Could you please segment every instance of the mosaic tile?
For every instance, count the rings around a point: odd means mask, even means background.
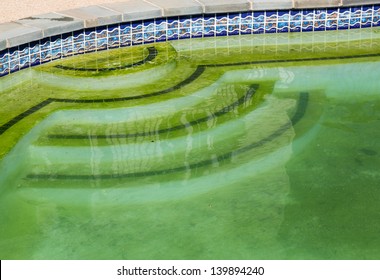
[[[228,23],[228,18],[227,14],[220,14],[222,15],[217,15],[216,18],[216,25],[227,25]]]
[[[206,37],[212,37],[216,35],[215,27],[213,25],[212,27],[208,26],[206,27],[204,27],[204,29],[203,36]]]
[[[167,32],[167,36],[168,40],[174,40],[178,39],[179,35],[178,28],[174,29],[168,29]]]
[[[145,32],[143,33],[144,41],[149,42],[154,42],[155,38],[155,34],[154,31],[149,31],[151,32]]]
[[[95,29],[86,29],[84,35],[85,33],[85,41],[95,40],[96,37],[96,33]]]
[[[338,29],[348,29],[350,24],[348,17],[347,19],[339,19],[338,22]]]
[[[179,20],[179,28],[186,29],[186,28],[190,28],[191,24],[191,18],[189,17],[180,17]]]
[[[253,33],[256,34],[264,33],[264,26],[265,28],[264,22],[254,22],[253,25]]]
[[[241,19],[240,14],[230,14],[229,17],[230,15],[228,22],[228,34],[231,35],[238,35],[240,31],[240,29]]]
[[[68,34],[63,34],[62,37],[62,44],[72,43],[73,42],[73,38],[74,38],[72,33],[66,33]]]
[[[143,43],[143,33],[141,32],[139,33],[133,33],[132,36],[132,45],[139,45]]]
[[[180,28],[179,31],[179,38],[182,39],[190,38],[191,34],[190,32],[190,28]]]
[[[290,18],[290,12],[288,11],[278,11],[278,21],[281,22],[289,22]]]
[[[20,69],[23,69],[29,67],[29,60],[30,62],[29,56],[21,56],[19,61],[19,65]]]
[[[34,43],[30,43],[30,63],[32,66],[40,64],[40,47],[38,42],[32,42]]]
[[[265,21],[265,12],[254,12],[253,17],[254,24],[255,23],[264,23]]]
[[[13,48],[12,47],[9,51],[9,59],[10,61],[14,61],[19,59],[19,52],[17,47]]]
[[[290,14],[290,21],[296,22],[297,21],[301,21],[302,19],[302,11],[298,10],[292,10]]]
[[[327,14],[326,9],[317,9],[316,8],[315,13],[314,19],[317,20],[322,21],[320,20],[325,20],[327,16]]]
[[[55,36],[57,37],[52,37],[51,42],[51,48],[61,48],[62,42],[62,40],[60,36],[59,37]]]
[[[314,31],[325,31],[326,27],[326,21],[324,20],[315,20],[314,23]]]
[[[11,60],[9,64],[10,68],[10,72],[14,72],[19,70],[19,60]]]
[[[337,19],[339,13],[338,10],[334,9],[327,9],[326,12],[326,18],[329,19]]]
[[[107,49],[108,45],[108,39],[106,38],[99,38],[101,39],[97,39],[96,42],[96,46],[97,50],[102,50]]]
[[[361,20],[361,26],[362,28],[371,27],[372,25],[372,18],[370,17],[362,17]]]
[[[350,13],[350,9],[348,8],[340,8],[339,11],[339,19],[349,19],[351,14]]]
[[[104,31],[100,31],[96,33],[96,38],[97,40],[107,38],[108,34],[108,30],[102,30]]]
[[[266,23],[265,28],[265,33],[276,33],[277,31],[277,23],[273,22],[275,23]]]
[[[119,47],[120,45],[120,30],[118,26],[113,26],[111,29],[109,26],[108,31],[108,33],[107,38],[108,36],[107,44],[109,48]]]
[[[301,31],[302,23],[301,21],[291,21],[290,24],[290,32],[299,32]]]
[[[373,6],[369,7],[364,7],[363,6],[362,15],[360,16],[368,18],[372,18],[373,14]]]
[[[23,44],[25,45],[19,46],[19,56],[20,58],[24,56],[28,56],[29,55],[30,47],[29,49],[29,44]]]
[[[157,31],[166,31],[167,27],[167,22],[165,20],[161,19],[157,20],[156,19],[155,26],[156,24],[155,29]]]
[[[266,11],[265,14],[265,19],[266,23],[270,23],[277,22],[278,17],[277,15],[277,11]]]
[[[275,33],[277,30],[277,11],[266,11],[265,14],[265,32],[268,33]]]
[[[216,18],[214,17],[205,17],[204,20],[204,26],[215,26],[216,22]]]
[[[277,25],[277,32],[289,32],[289,22],[278,22]]]
[[[41,39],[40,47],[41,51],[45,51],[50,49],[51,46],[49,45],[51,44],[50,40],[46,40],[46,39],[42,41]]]
[[[127,46],[131,45],[131,27],[129,23],[122,23],[124,24],[120,24],[120,46]]]
[[[44,49],[46,50],[41,50],[41,54],[40,52],[41,57],[41,61],[42,63],[46,62],[51,61],[52,55],[52,54],[50,49]]]
[[[122,47],[131,45],[189,38],[194,37],[221,36],[243,34],[278,33],[285,32],[305,32],[357,28],[365,28],[373,26],[380,26],[380,5],[367,5],[363,6],[294,10],[280,10],[233,13],[227,13],[160,18],[140,21],[127,22],[94,28],[88,28],[47,38],[17,47],[0,51],[0,76],[31,66],[37,65],[52,60],[71,55],[105,49]]]
[[[351,10],[351,17],[361,17],[362,11],[361,7],[351,7],[350,12]]]
[[[131,36],[130,35],[126,35],[124,36],[120,36],[120,46],[124,47],[125,46],[130,46],[132,42],[131,40]]]
[[[336,30],[338,25],[338,20],[336,19],[328,19],[326,22],[326,30]]]
[[[376,27],[374,26],[380,26],[380,17],[374,17],[372,22],[372,26]]]
[[[198,38],[203,36],[203,29],[200,27],[194,27],[193,29],[192,27],[191,36],[193,38]]]
[[[131,33],[131,28],[130,24],[121,24],[120,27],[120,34],[123,35],[130,35]]]
[[[253,18],[252,14],[248,14],[250,15],[242,15],[240,31],[240,34],[251,34],[253,30]]]
[[[9,72],[9,54],[7,53],[0,53],[0,75],[4,75]]]
[[[215,16],[211,17],[208,16],[204,18],[203,25],[204,30],[203,32],[205,37],[214,36],[215,36],[215,29],[216,21]]]
[[[142,21],[140,22],[133,22],[132,25],[132,34],[141,33],[143,32],[143,25]]]
[[[357,17],[353,18],[351,18],[350,21],[350,28],[359,28],[360,26],[360,21],[361,19]]]
[[[165,41],[166,39],[166,30],[159,30],[155,32],[155,35],[156,41]]]
[[[311,20],[305,20],[303,21],[302,22],[302,31],[305,32],[313,31],[313,21]]]
[[[52,60],[57,59],[62,57],[62,48],[54,48],[51,50],[51,54]],[[79,53],[81,53],[77,50],[74,52]],[[83,53],[84,51],[84,44],[83,46]]]
[[[179,21],[178,17],[171,17],[173,18],[168,18],[167,21],[167,28],[170,29],[178,29],[179,27]]]
[[[217,25],[216,28],[216,35],[219,36],[223,36],[227,35],[227,30],[228,32],[227,25]]]

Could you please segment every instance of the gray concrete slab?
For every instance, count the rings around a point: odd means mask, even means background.
[[[163,16],[171,16],[186,15],[199,14],[203,13],[203,7],[200,3],[193,0],[144,0],[145,2],[154,4],[155,5],[161,8],[163,13]]]
[[[60,15],[56,13],[47,13],[49,14],[44,14],[26,18],[15,21],[26,26],[30,26],[42,29],[43,35],[45,37],[47,37],[61,34],[84,28],[84,21],[82,20],[71,17]]]
[[[342,5],[345,6],[350,6],[361,5],[376,4],[380,3],[380,1],[378,0],[342,0]]]
[[[293,1],[291,0],[249,0],[251,3],[252,10],[260,10],[260,11],[264,10],[291,9],[293,8]]]
[[[99,5],[100,6],[113,10],[122,14],[122,21],[131,21],[147,19],[155,18],[163,16],[162,9],[152,4],[139,0],[128,0],[130,1],[110,3]]]
[[[19,23],[15,22],[6,23],[0,24],[0,42],[3,42],[2,45],[4,44],[4,41],[6,41],[6,48],[8,48],[24,44],[33,41],[38,40],[43,38],[43,31],[39,28],[29,26],[25,26]]]
[[[204,13],[217,13],[245,11],[249,11],[251,7],[251,3],[247,0],[217,0],[219,1],[211,0],[197,0],[202,4],[203,4]]]
[[[3,40],[0,40],[0,51],[3,50],[7,48],[7,43],[5,39],[1,39]]]
[[[108,9],[104,7],[96,6],[89,6],[87,7],[79,8],[70,10],[60,11],[59,14],[69,17],[77,18],[84,21],[84,27],[86,28],[99,26],[113,24],[118,23],[122,21],[122,13]]]
[[[311,8],[330,7],[337,7],[341,5],[341,0],[296,0],[294,1],[294,5],[293,7],[297,9],[307,8]]]

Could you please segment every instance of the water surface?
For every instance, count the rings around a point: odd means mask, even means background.
[[[197,39],[139,46],[83,55],[56,61],[1,78],[0,89],[3,105],[0,110],[0,259],[379,259],[380,233],[380,170],[380,107],[378,70],[380,66],[380,40],[378,29],[306,34],[276,34],[221,38]]]

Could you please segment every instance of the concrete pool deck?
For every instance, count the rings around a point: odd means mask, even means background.
[[[114,24],[122,22],[155,18],[186,15],[248,11],[304,9],[308,8],[329,7],[341,7],[358,5],[377,4],[379,0],[278,0],[131,0],[122,2],[115,0],[55,1],[29,0],[21,0],[19,1],[8,1],[0,11],[0,50],[13,47],[44,38],[82,29]]]

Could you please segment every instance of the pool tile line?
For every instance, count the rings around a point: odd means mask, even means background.
[[[35,37],[35,39],[17,44],[6,44],[6,49],[0,48],[0,77],[30,67],[66,57],[91,52],[143,44],[192,38],[240,35],[249,34],[276,33],[309,32],[366,28],[380,26],[380,4],[355,6],[306,8],[302,9],[254,11],[249,10],[237,12],[184,15],[177,15],[117,23],[70,31],[52,36],[44,37]],[[2,33],[0,24],[0,46],[7,36],[7,32]]]
[[[216,161],[219,162],[229,160],[238,155],[260,147],[272,141],[282,135],[286,131],[298,123],[303,117],[306,112],[309,101],[309,92],[300,92],[295,113],[290,120],[269,135],[260,140],[238,149],[234,151],[225,153],[214,158],[190,164],[167,169],[156,170],[144,172],[125,173],[117,174],[101,174],[97,175],[89,174],[76,175],[62,174],[54,174],[32,173],[26,175],[25,179],[34,180],[108,180],[113,179],[136,178],[170,174],[204,167],[213,165]]]

